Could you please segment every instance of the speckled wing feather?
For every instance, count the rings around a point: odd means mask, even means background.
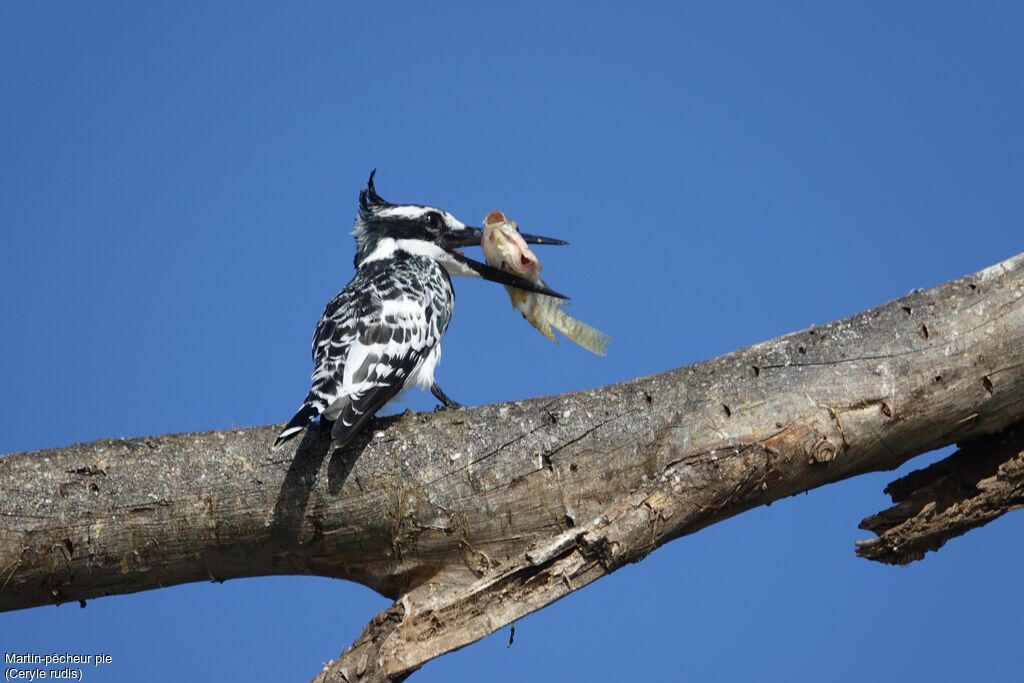
[[[340,444],[350,440],[370,417],[404,389],[420,382],[423,368],[428,366],[430,376],[439,356],[439,342],[450,320],[453,297],[449,276],[431,260],[415,256],[403,255],[392,259],[365,264],[350,283],[328,304],[315,330],[312,346],[314,366],[311,389],[302,406],[278,437],[275,446],[293,436],[319,416],[334,423],[331,436]]]

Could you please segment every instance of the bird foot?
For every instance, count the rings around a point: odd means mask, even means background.
[[[435,407],[435,412],[448,409],[454,409],[463,408],[464,406],[447,396],[435,382],[431,387],[431,392],[441,403],[441,405]]]

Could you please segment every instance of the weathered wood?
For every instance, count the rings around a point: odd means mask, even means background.
[[[906,564],[923,558],[928,551],[938,550],[949,540],[990,522],[1006,513],[1024,507],[1024,425],[1018,425],[1003,432],[971,442],[949,457],[891,483],[885,490],[896,505],[864,520],[859,527],[877,533],[879,538],[858,542],[857,555],[890,564]]]
[[[0,457],[0,609],[14,609],[193,581],[270,574],[306,573],[353,579],[396,599],[395,605],[372,622],[355,645],[320,676],[321,680],[395,680],[434,657],[465,645],[646,554],[661,544],[757,505],[867,471],[894,468],[915,454],[1001,430],[1024,419],[1024,254],[972,275],[837,322],[782,337],[704,363],[608,387],[521,402],[381,420],[350,447],[332,453],[312,435],[276,453],[268,449],[278,427],[112,441]]]

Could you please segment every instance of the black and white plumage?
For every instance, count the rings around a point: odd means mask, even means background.
[[[446,406],[456,407],[435,382],[433,374],[441,355],[440,341],[449,324],[454,306],[454,294],[450,274],[478,277],[556,296],[562,295],[465,257],[455,248],[479,244],[482,231],[465,225],[446,212],[429,206],[389,204],[376,193],[371,173],[367,188],[360,193],[359,212],[354,232],[356,243],[356,275],[327,306],[316,327],[312,344],[314,367],[311,389],[302,405],[277,438],[275,448],[294,436],[316,419],[332,423],[331,436],[339,445],[348,442],[380,408],[406,389],[416,386],[430,389]],[[535,244],[565,244],[559,240],[526,235]]]

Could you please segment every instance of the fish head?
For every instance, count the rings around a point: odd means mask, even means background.
[[[491,266],[528,279],[537,279],[541,270],[541,264],[538,258],[533,254],[519,230],[518,223],[508,218],[503,212],[495,210],[490,212],[484,219],[484,226],[481,244],[488,262]]]

